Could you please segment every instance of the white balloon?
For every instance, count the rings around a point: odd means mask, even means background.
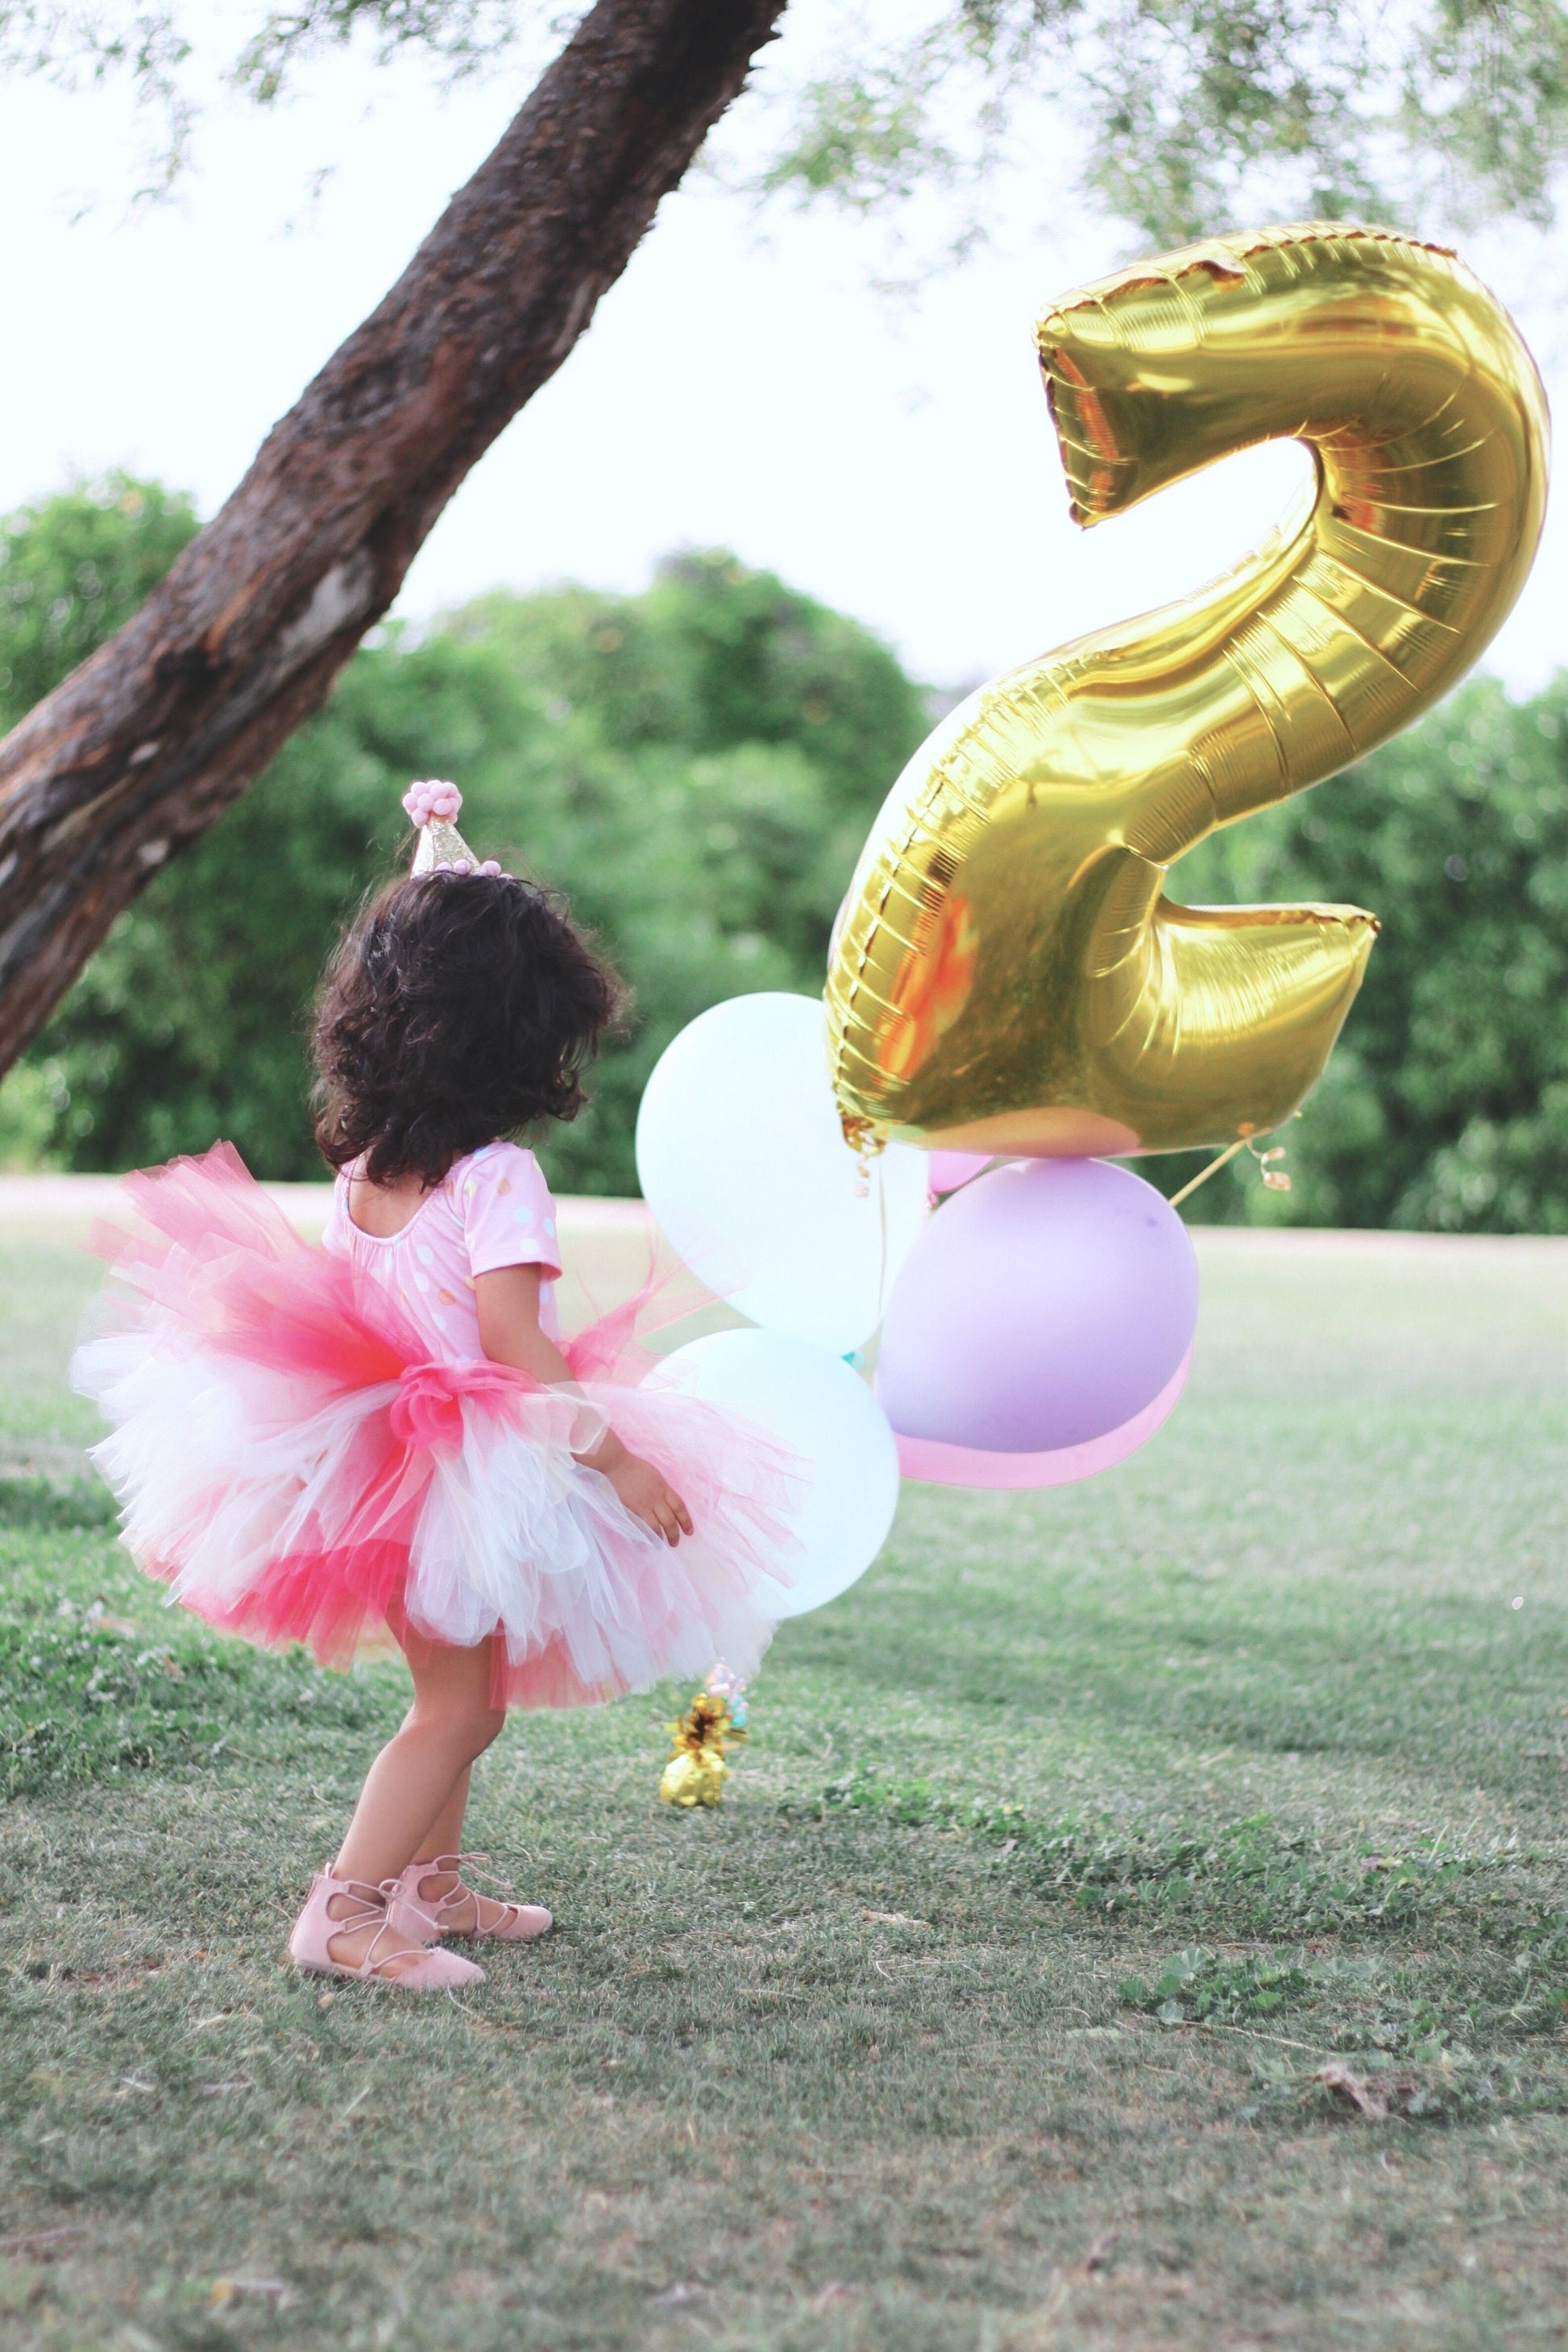
[[[649,1077],[638,1114],[636,1146],[639,1181],[655,1219],[676,1253],[707,1285],[753,1322],[803,1338],[841,1356],[858,1347],[877,1328],[896,1275],[928,1209],[926,1154],[897,1144],[865,1163],[845,1142],[828,1075],[821,1001],[779,992],[729,999],[701,1015],[673,1039]]]
[[[795,1456],[806,1488],[795,1525],[802,1549],[790,1557],[791,1585],[766,1583],[768,1613],[782,1618],[802,1614],[837,1597],[862,1575],[880,1551],[892,1522],[900,1488],[899,1452],[889,1424],[871,1389],[837,1357],[789,1335],[760,1329],[711,1333],[676,1350],[653,1368],[646,1385],[674,1387],[755,1423]]]

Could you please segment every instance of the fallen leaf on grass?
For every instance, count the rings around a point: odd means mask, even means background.
[[[1332,2061],[1315,2070],[1311,2079],[1331,2092],[1339,2094],[1364,2116],[1379,2120],[1385,2119],[1388,2113],[1387,2099],[1380,2089],[1365,2082],[1342,2062]]]
[[[270,2302],[275,2309],[285,2309],[291,2299],[289,2283],[281,2279],[261,2276],[237,2275],[216,2278],[210,2290],[209,2302],[214,2310],[224,2310],[243,2295],[253,2295]]]
[[[872,1923],[891,1926],[910,1927],[929,1931],[931,1924],[921,1918],[899,1913],[865,1909],[860,1914],[862,1920]]]

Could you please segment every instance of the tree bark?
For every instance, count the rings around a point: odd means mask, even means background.
[[[132,619],[0,742],[0,1074],[16,1060],[120,914],[169,856],[196,838],[244,791],[292,730],[319,707],[363,633],[392,604],[413,557],[458,484],[514,415],[565,359],[715,120],[742,89],[754,54],[771,38],[786,0],[599,0],[482,166],[457,195],[395,287],[273,429],[239,487]]]

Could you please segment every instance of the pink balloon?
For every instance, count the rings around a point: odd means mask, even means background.
[[[1114,1432],[1080,1444],[1036,1454],[1009,1454],[896,1435],[901,1475],[915,1481],[1002,1490],[1043,1488],[1083,1480],[1121,1462],[1141,1447],[1169,1417],[1185,1384],[1191,1363],[1190,1348],[1173,1377],[1155,1401]]]
[[[928,1154],[929,1188],[934,1198],[953,1192],[982,1173],[990,1164],[992,1155],[947,1150],[934,1150]]]

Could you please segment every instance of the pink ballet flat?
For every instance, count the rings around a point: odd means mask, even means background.
[[[417,1992],[452,1990],[485,1981],[485,1971],[473,1962],[447,1951],[392,1952],[377,1960],[377,1947],[387,1931],[404,1934],[409,1941],[428,1942],[429,1934],[398,1927],[395,1915],[409,1908],[401,1898],[401,1880],[389,1879],[377,1887],[341,1878],[323,1869],[313,1880],[307,1901],[290,1933],[287,1950],[294,1967],[308,1972],[359,1980],[375,1979]],[[356,1965],[335,1959],[331,1948],[333,1938],[371,1926],[379,1923],[363,1961]],[[332,1917],[330,1904],[341,1895],[354,1907]],[[419,1914],[430,1927],[434,1924],[427,1910]]]
[[[526,1941],[542,1937],[552,1925],[552,1914],[542,1906],[502,1902],[500,1919],[487,1927],[458,1928],[452,1925],[452,1915],[469,1901],[479,1901],[472,1889],[462,1884],[443,1896],[432,1897],[420,1894],[421,1882],[430,1876],[470,1874],[488,1878],[491,1884],[510,1891],[510,1883],[499,1878],[488,1866],[491,1858],[483,1853],[445,1855],[408,1864],[396,1883],[397,1894],[389,1901],[389,1914],[398,1933],[410,1940],[427,1942],[453,1934],[473,1940]]]

